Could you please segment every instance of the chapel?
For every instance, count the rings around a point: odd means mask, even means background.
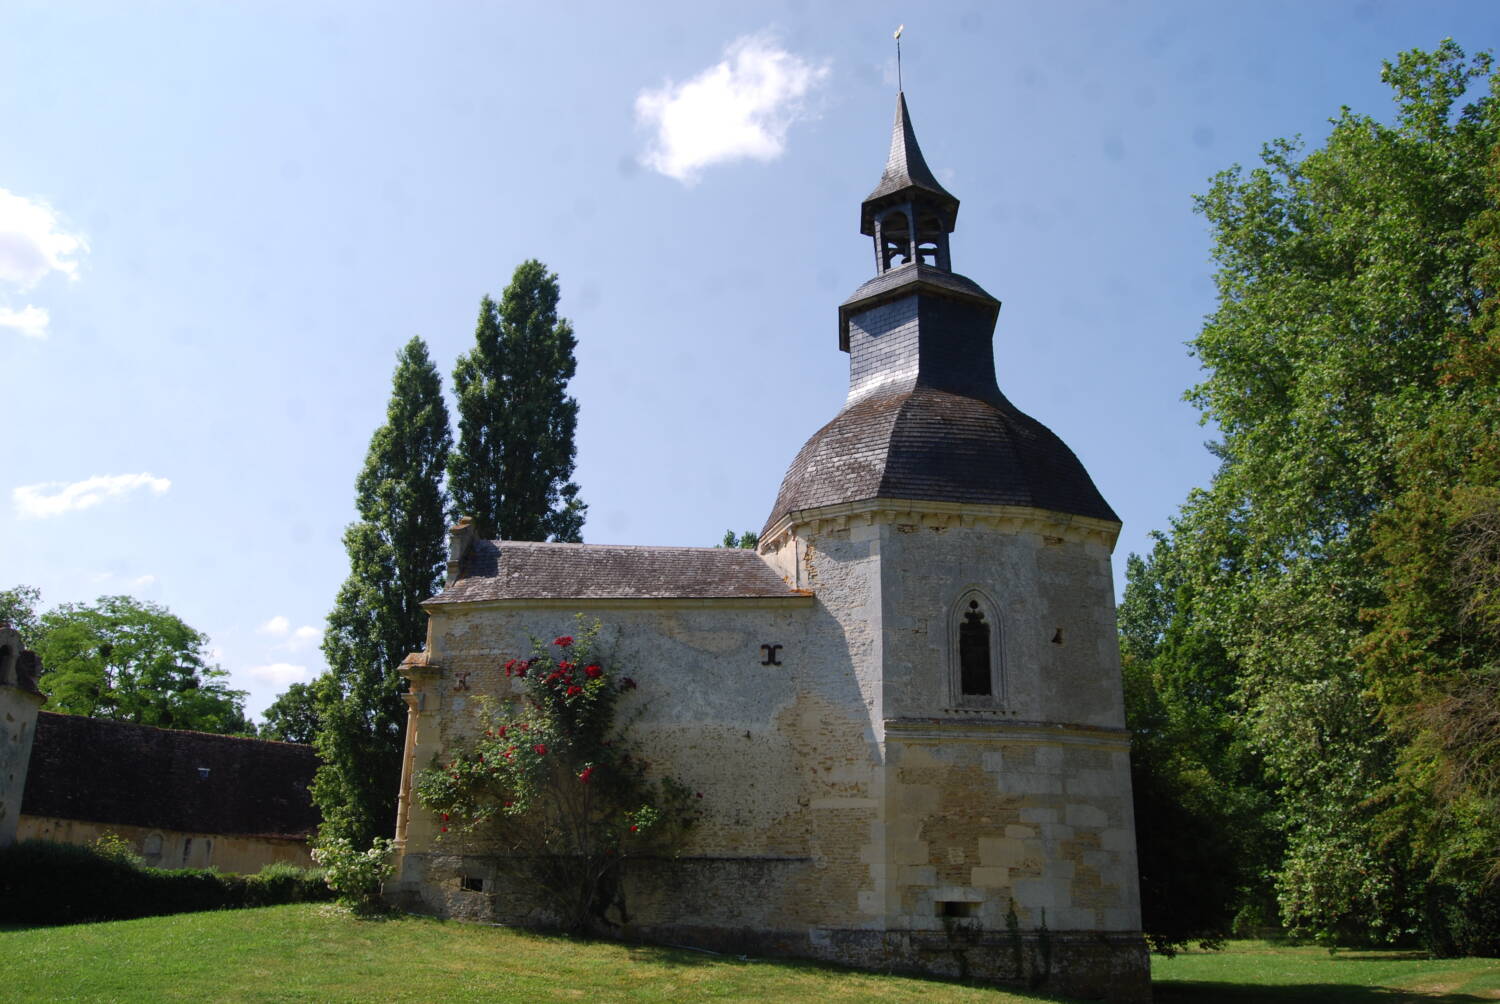
[[[405,662],[410,714],[397,832],[400,866],[386,894],[410,910],[506,922],[546,922],[546,905],[511,887],[483,854],[442,838],[439,823],[412,797],[412,777],[482,729],[481,695],[505,698],[515,684],[496,668],[531,651],[531,639],[568,633],[578,612],[602,625],[602,647],[639,682],[644,698],[631,735],[653,760],[707,795],[681,854],[627,875],[632,937],[741,953],[802,956],[855,965],[1025,983],[1068,995],[1149,1000],[1149,961],[1141,931],[1133,815],[1110,558],[1121,524],[1072,451],[1044,425],[1015,408],[997,386],[992,342],[1001,302],[955,269],[949,243],[960,205],[928,168],[899,93],[887,162],[860,212],[860,232],[872,240],[874,275],[838,306],[838,347],[850,356],[845,406],[804,444],[785,474],[755,550],[483,541],[464,520],[451,533],[445,589],[430,600],[428,645]]]

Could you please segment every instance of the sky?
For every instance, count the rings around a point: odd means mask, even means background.
[[[341,2],[105,3],[5,0],[0,12],[0,584],[38,586],[45,607],[123,593],[165,606],[211,638],[212,653],[256,715],[288,685],[322,672],[321,629],[348,566],[341,539],[370,435],[383,420],[397,349],[421,334],[450,387],[454,360],[471,345],[480,296],[498,296],[518,263],[536,257],[556,273],[578,339],[576,479],[589,506],[586,542],[710,546],[728,529],[760,529],[798,447],[842,406],[848,358],[837,349],[836,305],[873,273],[873,249],[858,231],[859,205],[883,170],[897,86],[893,30],[902,24],[903,84],[926,160],[960,202],[952,265],[1004,301],[994,345],[1001,390],[1068,442],[1123,520],[1115,576],[1213,470],[1210,429],[1181,395],[1202,377],[1186,346],[1215,307],[1210,235],[1192,200],[1219,170],[1254,163],[1265,141],[1298,134],[1315,147],[1342,105],[1391,120],[1381,61],[1451,36],[1471,53],[1494,45],[1500,6],[1473,2],[1133,2],[501,4]]]

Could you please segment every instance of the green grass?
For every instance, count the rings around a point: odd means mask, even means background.
[[[148,1001],[587,1001],[902,1001],[1019,1004],[1057,998],[790,962],[746,961],[679,950],[574,940],[499,928],[408,917],[362,922],[325,905],[304,904],[49,928],[0,928],[0,999],[23,1001],[71,1000]],[[1221,953],[1185,953],[1172,960],[1153,958],[1157,1001],[1250,1002],[1464,1002],[1500,1000],[1500,964],[1493,960],[1428,960],[1406,953],[1340,953],[1240,941]]]
[[[1326,1004],[1400,1004],[1407,1002],[1447,1004],[1500,1000],[1500,959],[1432,959],[1415,952],[1377,951],[1347,951],[1330,955],[1326,948],[1292,947],[1265,942],[1236,941],[1220,952],[1185,952],[1172,959],[1152,957],[1154,998],[1160,1004],[1180,1002],[1223,1002],[1227,1004],[1300,1004],[1305,1001]]]

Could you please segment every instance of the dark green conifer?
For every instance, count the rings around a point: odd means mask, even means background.
[[[316,742],[322,761],[312,793],[323,815],[323,834],[346,837],[361,847],[393,832],[406,718],[398,666],[406,655],[423,647],[427,617],[420,604],[440,589],[445,556],[446,496],[441,479],[452,440],[439,376],[422,339],[414,337],[399,353],[386,423],[373,434],[364,467],[356,480],[358,520],[347,528],[344,539],[351,570],[338,594],[322,647],[330,671],[317,681],[319,726]]]
[[[574,443],[578,404],[565,390],[576,369],[572,324],[557,317],[558,277],[535,259],[519,265],[498,304],[486,295],[481,302],[474,349],[460,357],[453,373],[459,418],[459,442],[449,461],[448,470],[456,514],[473,518],[480,537],[579,542],[587,507],[571,479],[576,451]]]

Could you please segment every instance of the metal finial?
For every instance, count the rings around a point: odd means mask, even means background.
[[[905,26],[903,22],[895,31],[893,37],[895,39],[898,68],[898,91],[903,91],[901,58],[900,45],[900,39]]]

